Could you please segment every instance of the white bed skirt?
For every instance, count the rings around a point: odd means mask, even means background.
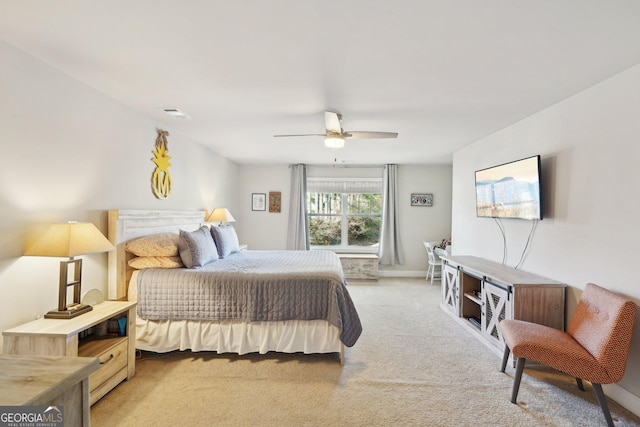
[[[340,330],[324,320],[313,320],[309,321],[297,320],[270,322],[219,322],[179,320],[153,321],[136,318],[136,349],[162,353],[176,350],[213,351],[220,353],[229,353],[244,354],[257,352],[263,354],[271,351],[289,353],[301,352],[309,354],[314,353],[330,353],[342,351],[342,344],[339,338]]]

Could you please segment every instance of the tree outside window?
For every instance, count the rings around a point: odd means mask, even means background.
[[[310,246],[331,247],[335,248],[342,247],[375,247],[379,244],[381,227],[382,211],[382,193],[335,193],[307,192],[307,207],[309,222]]]

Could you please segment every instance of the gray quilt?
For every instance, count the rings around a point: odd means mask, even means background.
[[[137,278],[138,292],[137,314],[140,318],[152,320],[240,320],[249,321],[308,320],[325,319],[341,330],[340,340],[350,348],[361,334],[362,328],[358,314],[347,290],[339,258],[335,253],[327,251],[266,251],[246,250],[212,262],[199,269],[149,269],[140,271]]]

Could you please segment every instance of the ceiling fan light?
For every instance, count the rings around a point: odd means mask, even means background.
[[[324,140],[325,146],[329,148],[340,148],[344,147],[345,140],[343,137],[337,136],[326,136]]]

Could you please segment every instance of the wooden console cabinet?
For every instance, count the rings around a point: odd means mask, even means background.
[[[443,256],[442,296],[441,307],[499,355],[503,355],[504,341],[497,327],[499,321],[503,319],[517,319],[542,324],[561,330],[565,329],[565,295],[566,285],[540,276],[473,256]]]
[[[43,318],[29,322],[3,332],[4,354],[79,357],[94,357],[100,360],[100,368],[89,377],[90,405],[94,403],[123,380],[131,378],[135,375],[135,302],[115,301],[105,301],[94,306],[92,311],[70,319],[47,319]]]

